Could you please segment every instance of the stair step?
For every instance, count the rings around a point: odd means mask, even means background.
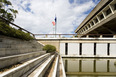
[[[2,68],[15,64],[24,60],[28,59],[39,56],[45,54],[45,51],[37,51],[39,52],[34,52],[22,54],[15,55],[3,57],[0,57],[0,68]]]
[[[53,55],[50,57],[42,64],[37,68],[29,75],[27,76],[30,77],[43,77],[45,73],[49,67],[55,56],[56,55]]]
[[[52,67],[51,65],[51,69],[48,75],[48,77],[57,77],[58,64],[59,62],[58,63],[59,59],[59,55],[58,54],[54,61]]]
[[[26,73],[26,72],[30,70],[35,66],[45,59],[49,57],[51,55],[48,53],[46,54],[45,54],[36,58],[30,60],[26,62],[25,62],[19,66],[17,67],[2,73],[1,75],[0,73],[0,77],[19,77]]]

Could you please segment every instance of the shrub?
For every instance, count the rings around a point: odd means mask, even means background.
[[[5,35],[11,37],[18,38],[24,40],[28,40],[26,41],[34,39],[32,36],[29,35],[31,34],[27,33],[24,32],[13,28],[7,24],[3,23],[5,22],[0,22],[0,33],[1,35]]]
[[[44,51],[45,49],[47,53],[55,52],[56,51],[56,47],[52,45],[45,45],[43,48]]]

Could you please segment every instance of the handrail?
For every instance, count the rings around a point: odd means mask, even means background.
[[[1,18],[4,22],[5,21],[18,28],[19,30],[24,31],[31,34],[34,38],[35,37],[34,34],[21,27],[15,24],[4,18],[0,16],[0,20]]]
[[[44,36],[44,38],[48,38],[48,36],[51,36],[51,35],[54,36],[56,38],[57,37],[57,38],[61,38],[61,36],[72,36],[68,38],[72,38],[73,35],[73,38],[77,38],[77,37],[92,37],[93,36],[93,37],[99,37],[102,38],[102,37],[105,37],[108,36],[108,37],[111,37],[112,36],[112,37],[116,37],[116,34],[34,34],[35,36]],[[50,37],[50,38],[53,38],[53,37]],[[62,37],[62,38],[65,38],[65,37]],[[56,36],[56,37],[55,36]],[[58,37],[57,36],[58,36]]]
[[[38,36],[39,35],[77,35],[75,34],[33,34]]]

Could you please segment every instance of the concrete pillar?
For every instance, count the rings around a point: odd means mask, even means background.
[[[90,27],[92,27],[92,26],[89,22]]]
[[[102,12],[102,13],[105,19],[106,19],[106,17],[103,11]]]
[[[82,27],[82,35],[84,31],[84,30]]]
[[[84,31],[86,31],[87,30],[84,26]]]
[[[92,20],[94,24],[95,26],[96,24],[94,20]]]
[[[114,12],[111,6],[112,5],[109,5],[110,11],[111,9],[112,14],[114,14]]]
[[[87,26],[88,30],[89,30],[88,24]]]
[[[99,24],[100,22],[100,20],[98,16],[96,14],[96,19],[97,17]]]

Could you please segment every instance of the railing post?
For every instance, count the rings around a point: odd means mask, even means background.
[[[73,38],[75,38],[75,35],[73,35]]]
[[[105,19],[106,19],[106,17],[103,11],[102,12],[102,13]]]
[[[79,38],[81,38],[81,35],[76,36]]]
[[[113,38],[116,38],[116,35],[113,35]]]
[[[100,38],[103,38],[103,35],[100,35]]]
[[[86,38],[89,38],[89,35],[86,35]]]
[[[46,34],[45,38],[47,38],[49,36]]]
[[[114,14],[114,12],[111,6],[112,5],[109,5],[110,11],[111,9],[112,14]]]
[[[61,38],[61,35],[59,35],[59,38]]]

